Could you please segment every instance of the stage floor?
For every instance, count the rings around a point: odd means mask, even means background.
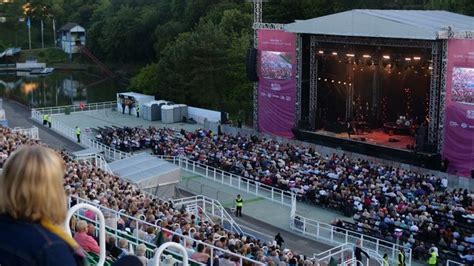
[[[349,138],[347,132],[341,133],[337,133],[331,132],[324,130],[319,130],[315,132],[316,134],[348,140],[362,142],[370,144],[388,147],[393,149],[408,150],[407,145],[415,145],[415,140],[414,136],[404,135],[400,135],[394,134],[390,135],[386,133],[381,129],[373,130],[369,133],[357,134],[351,134],[351,137]],[[391,138],[399,141],[393,142],[389,141]]]

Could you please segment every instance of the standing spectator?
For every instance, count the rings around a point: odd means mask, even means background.
[[[359,261],[356,263],[361,263],[361,265],[363,265],[362,260],[362,253],[368,258],[366,259],[370,259],[370,257],[363,249],[362,251],[361,245],[361,241],[359,240],[357,240],[356,245],[354,251],[355,256],[357,261]]]
[[[63,229],[63,224],[66,217],[66,197],[63,186],[64,163],[56,153],[46,148],[39,146],[31,146],[22,148],[13,153],[4,166],[0,182],[0,265],[81,265],[85,262],[80,252],[80,247]]]
[[[243,198],[242,200],[240,193],[235,200],[236,204],[236,216],[239,217],[239,216],[242,217],[242,212],[243,202]]]
[[[277,233],[276,237],[275,235],[275,240],[279,248],[282,248],[282,243],[283,245],[284,241],[280,234],[281,233]]]

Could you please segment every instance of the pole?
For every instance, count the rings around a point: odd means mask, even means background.
[[[44,50],[44,28],[43,19],[41,19],[41,35],[42,47]]]
[[[57,40],[56,37],[56,27],[55,20],[53,17],[53,29],[54,43],[54,47],[56,47]]]
[[[28,26],[28,30],[29,46],[29,50],[31,50],[32,49],[31,44],[31,22],[29,17],[28,16],[28,20],[27,24]]]

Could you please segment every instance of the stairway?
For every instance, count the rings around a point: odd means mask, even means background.
[[[87,56],[87,57],[99,67],[101,71],[109,77],[113,77],[116,75],[103,63],[88,49],[84,46],[80,45],[82,46],[78,46],[80,52]]]

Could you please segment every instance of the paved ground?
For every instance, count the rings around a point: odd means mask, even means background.
[[[13,128],[15,127],[30,128],[34,126],[38,127],[39,131],[39,135],[42,141],[47,144],[51,147],[58,149],[65,149],[71,152],[75,152],[84,148],[45,127],[41,124],[37,123],[30,119],[31,114],[29,108],[17,103],[12,101],[8,101],[4,99],[3,103],[3,107],[5,111],[9,127]]]

